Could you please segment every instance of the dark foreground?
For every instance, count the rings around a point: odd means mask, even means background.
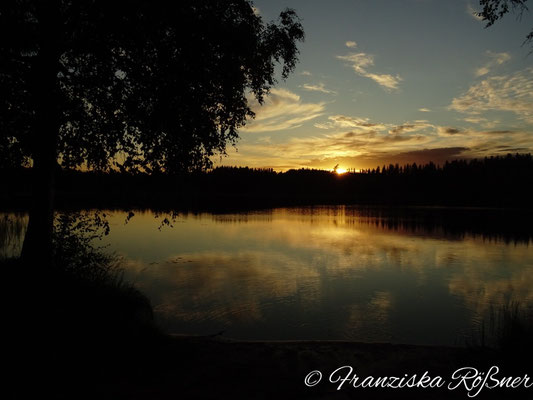
[[[216,337],[187,337],[160,335],[136,343],[126,342],[130,352],[125,355],[124,343],[117,343],[115,352],[108,350],[105,355],[99,351],[87,353],[83,343],[67,348],[53,350],[54,357],[20,360],[18,374],[11,382],[11,399],[40,398],[67,399],[320,399],[467,399],[469,391],[472,396],[479,388],[472,374],[469,380],[453,379],[454,372],[463,367],[475,367],[480,374],[486,374],[497,366],[500,370],[493,376],[499,380],[508,376],[518,377],[531,376],[531,369],[524,364],[517,366],[495,351],[475,349],[324,341],[268,342],[253,342],[233,341]],[[368,388],[354,387],[353,382],[348,380],[339,388],[340,378],[352,378],[358,376],[360,384],[364,379],[392,377],[402,378],[419,386],[394,388],[372,387]],[[508,388],[494,389],[482,388],[476,399],[530,399],[533,388],[525,389],[521,386],[517,389]],[[304,383],[315,383],[318,369],[322,374],[322,381],[312,388]],[[439,383],[439,377],[443,383],[441,388],[431,387],[432,383]],[[50,354],[51,350],[41,348],[41,352]],[[331,374],[340,367],[346,367],[336,374]]]
[[[132,287],[119,282],[100,282],[83,280],[63,272],[25,270],[17,260],[2,263],[5,320],[2,360],[7,369],[1,398],[16,399],[253,399],[343,399],[347,398],[368,399],[468,399],[467,387],[459,381],[451,379],[454,371],[464,367],[474,367],[485,376],[493,365],[501,368],[495,378],[533,376],[528,349],[522,347],[516,352],[490,350],[486,348],[457,348],[323,341],[271,342],[253,342],[233,341],[218,335],[209,337],[169,336],[159,331],[153,320],[149,301]],[[357,375],[361,381],[370,376],[376,378],[399,377],[427,386],[441,376],[444,385],[440,388],[356,388],[348,381],[338,390],[340,374],[331,377],[332,372],[343,366],[342,377],[346,377],[351,366],[350,378]],[[476,399],[505,398],[530,399],[533,389],[483,389]],[[312,388],[305,385],[305,378],[312,384],[318,378],[317,370],[322,372],[322,381]],[[459,385],[455,390],[448,390],[448,384]],[[476,382],[473,377],[466,382],[469,387]]]
[[[185,337],[175,337],[170,340],[172,350],[167,355],[168,368],[161,374],[143,382],[126,381],[114,387],[117,397],[123,396],[134,399],[170,399],[175,397],[206,399],[230,398],[239,399],[276,399],[280,398],[307,399],[331,398],[335,399],[356,398],[360,399],[427,398],[466,398],[466,392],[462,387],[452,391],[447,389],[415,388],[394,389],[376,388],[354,388],[348,380],[339,390],[340,381],[332,383],[341,377],[360,376],[360,381],[369,376],[378,377],[410,377],[416,374],[416,382],[420,381],[425,371],[432,379],[441,376],[445,381],[449,381],[454,370],[461,366],[476,364],[480,366],[480,371],[491,363],[491,352],[478,352],[455,348],[322,341],[278,342],[241,342],[217,339]],[[312,371],[321,371],[323,380],[311,388],[305,384],[306,378],[311,386],[316,381],[318,374]],[[502,390],[492,395],[513,395]],[[344,366],[341,373],[331,376],[336,369]]]
[[[475,366],[480,373],[487,373],[494,364],[501,368],[496,378],[524,376],[526,371],[503,365],[497,353],[456,348],[338,342],[241,342],[201,337],[167,337],[160,337],[157,345],[153,345],[149,354],[138,348],[130,348],[134,355],[128,362],[114,360],[112,353],[99,360],[103,365],[86,364],[70,370],[68,364],[54,365],[40,359],[36,364],[27,364],[28,370],[21,376],[12,398],[102,399],[350,399],[465,399],[469,398],[465,384],[470,386],[475,382],[472,378],[462,384],[460,379],[452,379],[453,372],[460,368]],[[351,377],[357,375],[362,380],[368,377],[405,377],[416,383],[424,382],[427,387],[441,376],[444,386],[440,388],[354,388],[349,380],[338,391],[339,377]],[[498,399],[503,398],[530,399],[532,389],[485,389],[475,397],[482,399]],[[305,386],[306,375],[317,370],[323,372],[322,381],[313,387]],[[331,377],[332,371],[344,366],[343,372]],[[310,375],[309,382],[315,382],[317,373]],[[446,387],[451,384],[458,387],[452,391]],[[71,368],[84,362],[80,358]],[[87,372],[90,365],[96,370]],[[425,371],[428,378],[422,379]]]

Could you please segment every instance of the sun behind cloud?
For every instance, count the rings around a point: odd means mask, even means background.
[[[347,172],[347,169],[343,168],[339,168],[339,164],[336,164],[333,168],[333,172],[339,175],[341,175]]]

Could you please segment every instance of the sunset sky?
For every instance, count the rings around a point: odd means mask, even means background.
[[[519,152],[533,152],[533,57],[531,44],[521,45],[533,26],[533,14],[526,12],[519,21],[511,12],[489,29],[473,14],[479,6],[478,1],[460,0],[258,0],[253,3],[265,21],[273,20],[286,7],[294,8],[302,20],[307,39],[300,47],[300,63],[286,82],[280,81],[262,107],[252,102],[257,117],[241,130],[237,148],[228,147],[228,157],[215,160],[215,164],[273,168],[280,171],[292,168],[311,168],[332,169],[337,163],[342,168],[367,168],[390,163],[422,162],[433,161],[441,164],[446,159],[478,157]]]

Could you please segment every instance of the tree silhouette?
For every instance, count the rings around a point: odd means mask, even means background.
[[[226,144],[237,142],[238,131],[253,114],[246,99],[253,95],[260,103],[276,81],[275,65],[282,64],[281,76],[284,80],[294,68],[298,57],[297,42],[304,39],[303,29],[295,12],[289,9],[282,12],[276,22],[264,23],[249,0],[182,0],[173,2],[158,0],[7,0],[0,3],[0,156],[13,164],[30,164],[34,172],[34,205],[30,213],[30,221],[22,252],[23,259],[49,260],[53,219],[54,175],[58,167],[80,167],[99,170],[117,169],[172,172],[201,169],[210,165],[210,156],[225,153]]]
[[[482,17],[483,21],[487,21],[486,27],[490,27],[499,19],[500,19],[511,10],[522,15],[523,12],[528,10],[526,4],[527,0],[480,0],[480,4],[483,8],[481,12],[477,13],[478,17]],[[524,43],[533,41],[533,28],[530,33],[526,37]]]

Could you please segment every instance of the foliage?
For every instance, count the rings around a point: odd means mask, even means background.
[[[52,286],[56,292],[50,298],[59,302],[56,307],[67,315],[71,313],[79,314],[77,324],[85,325],[85,329],[96,329],[100,334],[104,332],[106,336],[112,331],[121,336],[135,334],[135,329],[152,329],[153,311],[149,299],[123,278],[122,259],[113,253],[109,253],[104,246],[97,246],[97,241],[109,232],[108,222],[105,214],[98,211],[71,212],[67,211],[58,214],[55,219],[53,238],[53,262],[54,269],[51,274],[45,272],[43,279],[48,282],[48,291]],[[99,326],[91,328],[87,327],[87,318]],[[105,337],[100,339],[106,341]]]
[[[518,12],[521,17],[523,12],[528,10],[526,4],[527,0],[480,0],[480,4],[483,8],[481,12],[477,13],[478,17],[482,17],[483,21],[487,21],[486,27],[492,26],[496,21],[500,19],[511,10],[514,12]],[[533,41],[533,29],[527,36],[524,43]]]
[[[74,275],[78,278],[94,282],[109,282],[121,279],[121,271],[119,267],[119,259],[111,254],[105,252],[103,248],[95,246],[95,241],[101,238],[109,232],[109,226],[104,213],[96,212],[64,212],[57,215],[54,225],[53,244],[53,254],[55,267],[63,272]]]
[[[0,151],[17,164],[38,158],[40,152],[53,151],[60,165],[67,167],[85,166],[97,169],[108,169],[115,163],[118,168],[173,171],[203,168],[210,165],[209,157],[225,151],[226,143],[236,143],[239,129],[253,113],[248,104],[247,95],[255,96],[260,102],[275,82],[275,64],[282,64],[281,78],[286,78],[296,65],[298,53],[296,43],[304,38],[303,30],[295,11],[288,9],[281,13],[278,21],[266,23],[256,14],[249,0],[184,0],[171,2],[162,0],[48,0],[8,0],[0,2],[0,91],[3,95],[0,101]],[[45,146],[42,141],[45,135],[50,135]]]

